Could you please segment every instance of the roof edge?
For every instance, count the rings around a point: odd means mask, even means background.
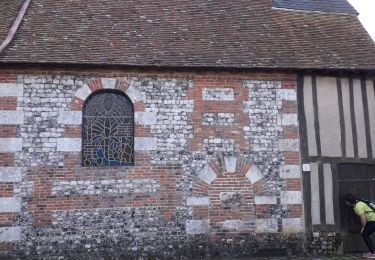
[[[237,67],[201,66],[168,66],[146,65],[134,65],[112,64],[93,64],[63,63],[65,64],[57,63],[22,63],[24,62],[16,63],[8,63],[0,62],[0,68],[8,70],[22,70],[26,69],[35,70],[45,70],[52,71],[54,70],[66,72],[70,71],[75,72],[80,69],[83,71],[86,70],[113,70],[146,71],[166,72],[166,71],[189,72],[195,72],[199,73],[206,72],[232,72],[236,73],[257,72],[269,72],[299,74],[318,74],[329,75],[327,74],[341,75],[375,77],[375,69],[363,68],[307,68],[285,67],[253,67],[241,68]]]
[[[358,10],[355,14],[351,13],[332,12],[318,11],[314,10],[310,11],[308,10],[304,10],[288,8],[277,7],[273,7],[270,9],[275,10],[287,11],[294,12],[310,13],[323,14],[340,15],[352,16],[357,17],[359,14]]]
[[[11,28],[10,29],[8,34],[4,41],[1,43],[0,48],[0,53],[7,47],[14,37],[21,23],[26,12],[31,1],[32,0],[25,0],[21,7],[17,16]]]

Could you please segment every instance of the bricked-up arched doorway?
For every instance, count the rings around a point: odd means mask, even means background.
[[[361,226],[359,218],[354,212],[352,208],[346,205],[343,199],[346,193],[351,193],[360,198],[364,198],[372,200],[375,200],[375,165],[356,163],[343,163],[337,165],[337,178],[340,202],[339,200],[339,229],[343,239],[343,248],[344,252],[366,252],[367,249],[360,235]]]
[[[267,189],[267,185],[263,175],[256,166],[251,164],[249,160],[245,158],[233,156],[220,156],[212,161],[202,169],[198,176],[198,180],[194,183],[192,196],[187,198],[187,205],[191,208],[193,220],[188,220],[186,226],[188,234],[215,233],[225,231],[241,233],[246,232],[278,232],[278,223],[267,216],[267,209],[274,207],[277,203],[276,197]]]

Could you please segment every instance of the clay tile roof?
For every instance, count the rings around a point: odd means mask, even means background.
[[[273,7],[272,0],[149,0],[92,0],[88,1],[70,0],[59,1],[51,0],[33,0],[14,39],[0,55],[0,63],[34,63],[114,65],[180,67],[254,68],[321,69],[375,70],[375,44],[354,14],[338,14],[330,12],[311,12],[279,9]],[[4,30],[2,22],[0,31]],[[347,0],[335,0],[342,2]]]

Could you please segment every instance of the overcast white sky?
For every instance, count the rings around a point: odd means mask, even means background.
[[[360,14],[359,17],[360,20],[366,29],[375,41],[375,0],[348,0]]]

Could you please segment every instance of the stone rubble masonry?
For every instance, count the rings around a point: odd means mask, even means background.
[[[155,193],[160,191],[160,185],[158,180],[141,179],[139,180],[112,180],[90,181],[66,181],[54,182],[52,185],[52,195],[71,195],[75,194],[79,195],[100,194],[117,194],[144,193],[146,194],[151,193]]]
[[[202,116],[202,126],[217,126],[221,127],[230,126],[234,123],[235,114],[233,113],[203,113]]]
[[[333,232],[323,231],[319,231],[321,232],[313,232],[312,236],[312,240],[310,246],[310,248],[313,254],[318,255],[328,255],[340,253],[339,252],[342,241],[342,238],[341,238],[339,233]]]
[[[233,101],[234,99],[234,89],[230,88],[203,88],[202,91],[202,99],[205,100],[225,101]]]
[[[176,252],[173,259],[195,250],[183,250],[181,244],[199,249],[202,244],[202,254],[215,250],[221,250],[221,241],[233,241],[234,251],[244,246],[254,253],[253,242],[269,251],[270,243],[277,248],[300,242],[293,250],[301,250],[303,241],[302,203],[295,79],[294,75],[275,73],[156,73],[136,72],[60,73],[50,72],[0,76],[0,249],[6,248],[1,254],[23,257],[99,254],[112,253],[129,257],[160,256],[157,252]],[[114,167],[81,167],[81,138],[82,110],[85,101],[92,93],[106,89],[115,90],[129,97],[133,104],[135,124],[134,166]],[[208,242],[210,249],[204,247]]]

